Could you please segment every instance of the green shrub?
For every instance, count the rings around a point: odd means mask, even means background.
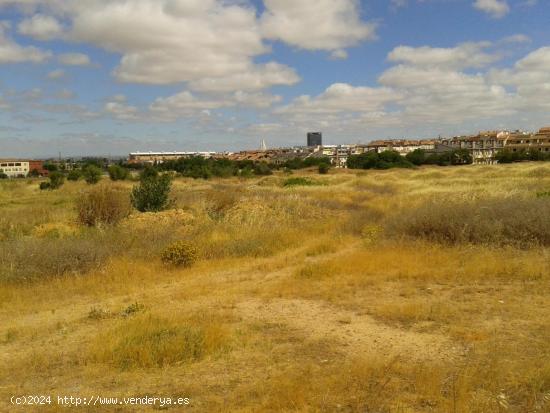
[[[39,185],[40,190],[46,190],[50,189],[50,182],[41,182]]]
[[[273,174],[272,170],[271,169],[267,163],[264,162],[260,162],[255,164],[253,170],[254,170],[254,174],[260,176],[268,176]]]
[[[125,191],[118,189],[105,186],[99,186],[84,193],[78,198],[76,204],[78,216],[78,221],[83,225],[87,226],[110,225],[115,225],[130,214],[131,208],[129,194]]]
[[[88,184],[97,184],[101,179],[102,174],[103,174],[102,170],[98,167],[93,165],[88,165],[83,169],[82,174],[85,180]]]
[[[65,176],[60,172],[52,172],[49,177],[50,179],[50,184],[49,189],[50,189],[54,190],[59,188],[63,185],[65,180]]]
[[[318,168],[319,174],[328,174],[328,173],[330,169],[330,165],[325,163],[321,163]]]
[[[284,181],[283,184],[284,187],[303,186],[310,186],[319,185],[319,183],[313,180],[307,178],[301,177],[292,177],[294,178],[289,178]]]
[[[73,170],[68,173],[67,178],[70,181],[78,181],[82,176],[82,172],[79,170]]]
[[[37,169],[33,169],[28,173],[28,177],[31,178],[36,178],[40,176],[40,174],[38,170]]]
[[[186,241],[177,241],[166,248],[162,251],[161,256],[161,260],[166,264],[177,266],[188,267],[192,266],[196,262],[198,258],[198,252],[196,248],[190,243]]]
[[[8,175],[7,175],[2,171],[0,171],[0,179],[8,179]]]
[[[426,154],[424,150],[420,149],[416,149],[406,155],[406,159],[413,164],[418,166],[424,164],[426,160]]]
[[[109,172],[110,179],[114,181],[125,180],[129,177],[129,170],[119,165],[110,165],[108,169],[108,174]]]
[[[132,191],[131,198],[132,205],[139,211],[144,212],[157,212],[166,209],[169,204],[169,198],[171,187],[171,177],[166,174],[163,175],[142,177],[140,184],[134,187]]]
[[[53,172],[58,171],[58,167],[56,164],[49,162],[45,162],[43,165],[43,169],[48,170],[46,171]]]

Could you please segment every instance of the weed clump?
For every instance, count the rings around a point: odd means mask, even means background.
[[[135,302],[122,311],[121,315],[124,317],[128,317],[144,311],[146,306],[141,303],[137,302]]]
[[[99,186],[82,194],[77,201],[77,205],[78,221],[83,225],[91,227],[103,225],[115,225],[130,214],[131,210],[130,200],[128,194],[124,191],[118,189],[105,186]]]
[[[383,228],[381,226],[372,224],[368,224],[363,227],[361,232],[361,236],[364,244],[368,246],[376,243],[380,238],[383,232]]]
[[[88,318],[92,320],[100,320],[109,318],[112,315],[110,311],[102,308],[96,307],[92,307],[89,312],[88,314]]]
[[[185,241],[177,241],[166,248],[162,251],[161,256],[161,260],[166,264],[182,267],[190,267],[197,261],[198,257],[198,252],[196,248],[190,243]]]
[[[92,361],[113,365],[124,370],[136,368],[156,368],[198,361],[209,355],[218,353],[227,348],[227,333],[218,323],[189,320],[176,320],[150,315],[144,315],[126,319],[113,329],[100,335],[90,350],[90,357]]]
[[[540,245],[550,245],[550,198],[545,197],[537,198],[499,198],[468,200],[431,200],[415,208],[405,210],[389,219],[387,227],[389,233],[419,238],[446,244],[469,244],[508,245],[524,248]]]
[[[320,185],[319,182],[315,181],[314,180],[302,177],[293,177],[287,179],[283,182],[283,186],[285,187],[304,186],[311,186]]]

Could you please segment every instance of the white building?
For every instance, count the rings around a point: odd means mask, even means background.
[[[10,178],[25,177],[29,174],[30,170],[30,162],[28,161],[4,160],[0,160],[0,171],[7,175]]]

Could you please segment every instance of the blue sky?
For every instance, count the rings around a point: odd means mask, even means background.
[[[307,130],[322,130],[327,143],[361,142],[390,137],[430,137],[471,133],[485,129],[535,129],[550,123],[550,5],[547,0],[397,0],[390,1],[320,0],[89,0],[83,3],[69,0],[0,0],[0,156],[103,155],[123,155],[135,150],[237,150],[258,147],[262,138],[271,146],[303,145]]]

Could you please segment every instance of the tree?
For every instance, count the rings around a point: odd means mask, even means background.
[[[458,149],[452,152],[451,160],[451,164],[454,165],[462,165],[471,164],[473,161],[473,159],[470,152],[466,149]]]
[[[102,174],[103,174],[102,170],[98,167],[93,165],[88,165],[83,169],[82,174],[85,180],[88,184],[97,184],[101,179]]]
[[[327,163],[320,163],[318,167],[319,174],[328,174],[328,173],[330,169],[330,165]]]
[[[267,163],[263,162],[260,162],[255,164],[253,170],[255,175],[265,176],[270,175],[274,174],[273,173],[271,169]]]
[[[65,180],[65,176],[60,172],[52,172],[49,176],[50,181],[49,185],[50,183],[49,189],[50,189],[54,190],[59,188],[63,185]]]
[[[125,168],[119,165],[112,165],[108,167],[108,172],[111,180],[116,181],[122,180],[126,180],[127,179],[129,175],[129,171]]]
[[[142,176],[140,183],[133,188],[131,196],[132,205],[141,212],[156,212],[161,211],[167,208],[169,204],[169,198],[171,187],[171,177],[167,174],[162,175],[150,176]]]
[[[29,172],[28,177],[39,177],[40,175],[39,171],[37,169],[33,169]]]
[[[54,172],[58,170],[58,168],[56,164],[49,162],[47,162],[43,164],[43,168],[48,171],[50,172]]]
[[[73,170],[68,173],[67,178],[70,181],[78,181],[82,176],[82,172],[79,170]]]
[[[425,163],[426,158],[426,154],[424,150],[420,149],[416,149],[406,155],[406,159],[413,164],[417,166],[419,166]]]

